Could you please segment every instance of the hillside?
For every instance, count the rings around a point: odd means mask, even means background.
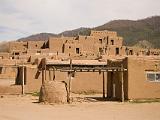
[[[28,38],[18,39],[21,40],[45,40],[49,38],[51,36],[61,36],[62,34],[65,36],[75,36],[79,34],[82,35],[89,35],[91,30],[110,30],[117,31],[120,36],[124,37],[124,45],[132,46],[142,40],[145,40],[152,44],[154,48],[160,48],[160,16],[153,16],[155,17],[151,17],[139,20],[133,21],[135,20],[114,20],[100,26],[98,26],[94,28],[81,28],[73,30],[63,32],[59,34],[43,33],[27,37]]]
[[[150,43],[154,45],[155,48],[160,48],[160,16],[154,16],[156,17],[152,17],[140,20],[135,21],[129,20],[115,20],[98,27],[94,28],[96,30],[103,30],[107,29],[110,30],[117,31],[120,36],[124,37],[124,44],[127,45],[131,46],[137,43],[138,41],[145,40],[149,41]]]
[[[52,33],[40,33],[38,34],[32,35],[25,38],[21,38],[17,40],[20,41],[34,41],[32,40],[37,41],[38,41],[41,40],[39,41],[44,40],[48,40],[50,36],[51,37],[57,37],[57,35]]]
[[[143,41],[139,41],[133,46],[136,47],[141,48],[145,48],[149,49],[154,47],[151,43],[146,40],[141,40]]]

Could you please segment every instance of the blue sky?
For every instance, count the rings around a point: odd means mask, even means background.
[[[55,33],[59,33],[65,30],[69,30],[81,27],[94,27],[105,23],[111,20],[118,19],[130,19],[134,20],[156,15],[160,15],[160,0],[104,0],[0,0],[0,41],[14,40],[19,38],[38,33],[45,32]]]

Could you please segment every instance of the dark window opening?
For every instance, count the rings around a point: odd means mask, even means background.
[[[76,53],[79,54],[80,52],[79,48],[76,48]]]
[[[37,47],[37,45],[34,46]]]
[[[22,45],[26,48],[27,48],[27,45]]]
[[[99,39],[99,42],[102,43],[102,39]]]
[[[107,40],[106,44],[108,45],[108,43],[109,37],[107,36],[106,40]]]
[[[41,53],[41,51],[37,51],[37,53]]]
[[[114,40],[111,40],[111,45],[114,45]]]
[[[15,55],[19,55],[20,53],[19,52],[15,52]]]
[[[116,55],[119,55],[119,48],[116,48]]]
[[[0,74],[2,74],[3,68],[4,67],[0,67]]]
[[[71,49],[71,46],[69,46],[69,49]]]
[[[62,53],[64,53],[65,49],[65,45],[63,43],[62,49]]]
[[[133,50],[129,50],[129,55],[133,55]]]

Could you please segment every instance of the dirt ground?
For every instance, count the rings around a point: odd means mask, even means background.
[[[38,97],[33,96],[29,95],[21,96],[9,95],[1,96],[0,94],[0,120],[108,120],[160,120],[160,103],[132,103],[124,102],[126,103],[115,102],[105,101],[101,101],[101,99],[97,100],[89,97],[85,98],[83,98],[87,96],[84,96],[78,95],[78,98],[74,98],[73,100],[76,101],[71,104],[57,105],[49,105],[38,103]]]

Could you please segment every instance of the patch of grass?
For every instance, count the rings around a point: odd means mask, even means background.
[[[150,103],[159,102],[160,104],[160,99],[158,98],[154,99],[145,99],[135,100],[131,100],[128,102],[133,103]]]
[[[92,95],[101,93],[101,92],[93,90],[87,90],[89,91],[84,91],[72,92],[76,94],[88,95]]]
[[[33,96],[39,96],[40,94],[40,92],[34,92],[32,93],[25,93]]]

